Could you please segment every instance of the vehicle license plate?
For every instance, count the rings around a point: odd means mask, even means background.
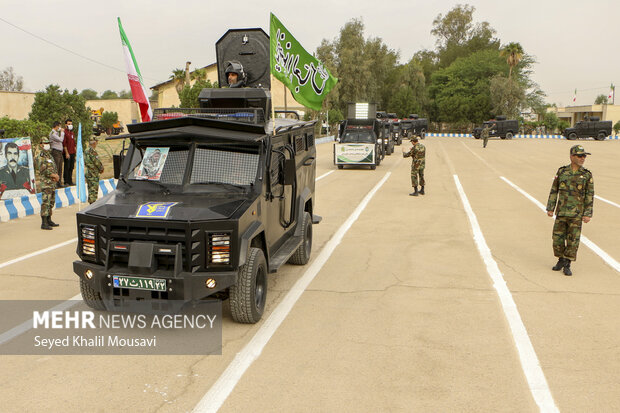
[[[144,290],[157,291],[166,291],[166,279],[160,279],[137,277],[133,277],[113,275],[113,286],[116,288],[123,288]]]

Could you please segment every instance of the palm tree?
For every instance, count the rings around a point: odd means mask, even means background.
[[[189,87],[191,82],[190,73],[190,68],[191,62],[189,61],[186,62],[185,70],[184,75],[185,73],[185,86],[187,86]]]
[[[510,79],[514,66],[515,68],[523,57],[524,51],[521,45],[517,42],[512,42],[500,49],[500,56],[505,57],[509,66],[509,79]]]
[[[170,77],[171,80],[174,80],[176,90],[179,94],[181,92],[184,86],[185,76],[185,70],[181,69],[174,69],[171,76]]]
[[[198,81],[207,79],[207,76],[206,69],[202,68],[201,69],[197,69],[192,72],[191,75],[192,80],[196,80]]]

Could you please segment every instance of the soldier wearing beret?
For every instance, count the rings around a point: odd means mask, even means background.
[[[556,218],[553,230],[553,248],[554,254],[559,260],[552,269],[557,272],[562,269],[565,275],[570,276],[572,272],[570,267],[571,261],[575,261],[580,239],[582,223],[589,223],[593,213],[594,187],[592,172],[582,166],[588,154],[581,145],[576,145],[570,148],[570,164],[559,168],[552,185],[546,209],[548,216],[552,217],[555,211]]]
[[[42,200],[40,213],[42,220],[41,229],[46,230],[50,230],[58,225],[51,220],[52,211],[55,204],[55,192],[56,184],[59,180],[59,175],[57,171],[56,164],[52,156],[50,149],[50,139],[45,136],[41,138],[40,147],[40,152],[37,158],[37,168],[39,172],[41,187],[41,192]]]
[[[425,146],[418,142],[418,137],[414,135],[410,139],[413,145],[409,152],[403,152],[403,157],[412,157],[411,176],[412,185],[414,189],[414,192],[408,195],[413,196],[424,195],[425,181],[424,177],[425,161]],[[418,191],[418,182],[420,185],[420,191]]]

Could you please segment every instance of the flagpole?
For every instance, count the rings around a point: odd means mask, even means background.
[[[275,118],[275,113],[274,102],[272,98],[271,106],[271,110],[273,129],[273,133],[274,137],[276,135]],[[270,73],[271,87],[272,91],[274,88],[274,76],[271,74]]]

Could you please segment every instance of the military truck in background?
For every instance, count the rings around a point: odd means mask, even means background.
[[[413,124],[413,133],[417,135],[422,139],[425,139],[426,134],[428,130],[429,125],[428,124],[428,119],[424,118],[419,118],[418,114],[409,114],[408,119],[412,120]]]
[[[376,104],[372,103],[348,103],[347,119],[342,122],[339,127],[339,134],[334,145],[334,163],[339,169],[343,169],[345,165],[369,165],[373,171],[381,162],[385,158],[384,146],[382,137],[385,129],[381,122],[376,115]]]
[[[518,133],[519,129],[519,124],[518,120],[506,120],[506,116],[497,116],[496,118],[488,121],[483,122],[482,126],[474,128],[473,133],[472,133],[475,139],[480,139],[483,128],[487,125],[490,126],[489,137],[499,137],[502,139],[512,139],[514,135]]]
[[[561,133],[566,139],[573,140],[579,138],[589,138],[591,137],[597,140],[603,140],[610,136],[612,131],[612,121],[600,121],[600,117],[590,117],[589,120],[579,121],[572,127],[567,128]]]
[[[79,279],[83,300],[93,309],[115,311],[136,311],[136,305],[141,304],[156,311],[168,311],[207,299],[229,299],[232,318],[240,323],[256,323],[262,318],[267,297],[268,274],[275,272],[285,263],[303,265],[309,261],[312,245],[313,225],[321,220],[315,213],[316,150],[313,121],[305,122],[298,119],[271,118],[271,103],[269,68],[269,36],[261,29],[234,29],[227,32],[216,44],[218,72],[222,86],[224,66],[231,60],[240,61],[247,75],[247,88],[204,89],[199,96],[200,108],[155,109],[154,121],[129,125],[128,144],[114,159],[115,177],[119,179],[117,189],[77,214],[78,239],[77,252],[79,259],[72,265]]]

